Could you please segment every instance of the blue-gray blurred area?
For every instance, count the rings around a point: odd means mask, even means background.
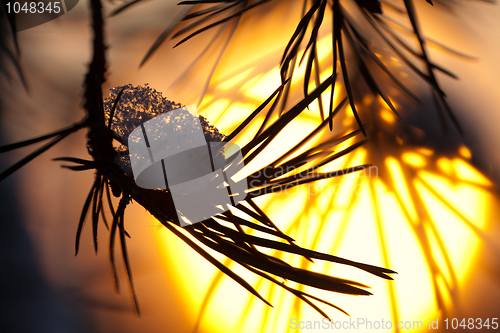
[[[77,307],[70,302],[59,297],[47,283],[40,270],[37,254],[23,225],[23,219],[22,208],[19,203],[19,194],[17,188],[19,181],[19,175],[15,175],[0,183],[0,214],[1,218],[0,229],[0,332],[20,332],[92,332],[86,324],[77,314]],[[6,159],[0,159],[0,167],[3,171],[8,165]],[[6,143],[0,132],[0,146]]]

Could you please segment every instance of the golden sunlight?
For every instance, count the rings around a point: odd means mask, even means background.
[[[453,291],[466,285],[468,275],[481,244],[476,230],[487,230],[492,196],[487,190],[469,182],[451,180],[443,174],[422,171],[407,185],[398,177],[402,174],[395,171],[395,191],[391,191],[380,178],[359,177],[355,174],[345,176],[340,180],[326,180],[309,187],[305,186],[292,192],[269,195],[257,202],[281,228],[292,236],[299,244],[347,258],[394,269],[399,272],[394,281],[382,281],[346,267],[319,262],[312,263],[300,258],[281,258],[317,271],[334,273],[346,278],[368,281],[374,295],[366,298],[312,291],[314,295],[333,301],[355,318],[362,317],[372,321],[384,319],[394,322],[413,320],[423,321],[427,326],[427,318],[436,317],[439,299],[443,299],[446,306],[451,306]],[[321,320],[320,316],[307,305],[295,300],[292,295],[248,274],[244,275],[264,292],[276,309],[269,308],[207,263],[163,228],[159,228],[158,243],[163,249],[165,265],[177,272],[179,292],[190,297],[188,307],[201,316],[201,326],[219,332],[235,331],[244,332],[275,332],[277,327],[288,327],[292,318],[306,318],[310,320]],[[387,160],[391,169],[402,169],[402,163],[393,157]],[[324,308],[334,321],[348,319],[343,313],[333,313]],[[429,219],[415,219],[416,212],[423,206],[429,211],[423,214]],[[460,169],[456,169],[457,177],[461,177]],[[236,264],[225,262],[233,268]],[[470,172],[475,171],[469,164]],[[419,196],[416,200],[411,195]]]
[[[453,158],[438,156],[429,148],[397,149],[383,156],[369,147],[363,147],[322,167],[331,171],[372,162],[369,156],[378,153],[379,164],[358,172],[291,188],[285,191],[259,197],[256,202],[280,228],[302,246],[357,261],[389,268],[398,272],[393,281],[382,280],[349,267],[319,261],[312,263],[301,257],[271,251],[267,252],[296,266],[363,282],[371,287],[372,296],[358,297],[302,288],[307,292],[331,302],[345,310],[351,317],[318,302],[319,307],[331,317],[332,322],[328,322],[309,306],[290,293],[253,274],[213,251],[209,252],[251,283],[275,308],[268,307],[204,260],[164,228],[158,228],[157,241],[168,272],[175,272],[174,284],[184,298],[201,332],[291,332],[300,320],[318,321],[325,326],[348,320],[368,322],[390,321],[393,328],[377,329],[363,326],[365,332],[416,332],[428,327],[429,319],[441,315],[440,309],[451,309],[456,292],[467,285],[467,280],[481,246],[479,233],[488,229],[493,201],[492,184],[469,163],[470,151],[463,145]],[[251,67],[217,83],[201,104],[200,111],[224,133],[229,133],[258,106],[258,101],[280,84],[275,70],[263,75],[252,73]],[[318,103],[314,102],[300,117],[289,124],[261,154],[244,168],[250,173],[275,159],[277,151],[283,152],[295,145],[321,122]],[[248,142],[258,131],[260,118],[233,141],[239,144]],[[229,91],[244,91],[250,101],[233,103],[226,97]],[[380,115],[383,120],[391,124],[397,119],[390,110],[384,109]],[[344,125],[355,124],[348,106],[344,116]],[[338,88],[334,97],[336,105],[345,92]],[[323,103],[326,107],[330,93],[325,91]],[[312,138],[311,144],[318,143],[322,135]],[[343,143],[346,147],[353,143],[354,138]],[[234,215],[245,214],[234,208]],[[396,327],[400,321],[402,329]]]

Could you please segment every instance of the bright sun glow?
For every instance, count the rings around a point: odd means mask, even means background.
[[[394,181],[396,191],[390,191],[379,178],[364,178],[351,175],[344,176],[341,182],[334,180],[320,181],[311,188],[301,187],[287,193],[268,195],[257,202],[282,230],[290,235],[301,245],[343,257],[393,269],[398,272],[394,281],[385,281],[348,267],[319,262],[312,264],[297,257],[285,256],[280,257],[302,267],[360,281],[372,287],[373,296],[361,297],[329,293],[315,290],[314,295],[327,299],[342,307],[354,318],[362,316],[372,320],[425,320],[438,315],[435,293],[440,293],[448,306],[451,301],[448,289],[444,286],[464,287],[480,246],[480,240],[474,229],[486,230],[492,198],[487,191],[467,181],[454,183],[442,175],[421,171],[416,178],[404,185],[401,181]],[[276,332],[288,327],[290,319],[321,320],[320,316],[308,306],[280,289],[241,270],[235,270],[250,280],[276,308],[267,307],[230,279],[225,277],[163,228],[159,228],[158,240],[170,272],[175,271],[180,292],[190,298],[189,306],[195,315],[199,313],[206,293],[210,290],[210,277],[215,281],[210,298],[210,303],[203,315],[202,326],[217,332],[237,331],[242,332]],[[427,209],[428,220],[420,220],[415,217],[421,205]],[[324,307],[334,320],[345,320],[346,316]],[[387,161],[391,169],[402,168],[402,164],[393,157]],[[339,189],[337,193],[324,193],[335,188]],[[413,195],[417,195],[419,203],[414,201]],[[460,178],[459,167],[455,171]],[[478,172],[469,166],[471,172]],[[395,180],[399,174],[394,172]]]
[[[436,157],[431,149],[425,148],[405,150],[383,158],[377,168],[296,187],[284,192],[259,197],[256,202],[283,232],[291,236],[301,246],[361,262],[389,268],[398,272],[393,281],[387,281],[350,267],[318,261],[311,263],[300,257],[273,251],[266,252],[297,266],[362,282],[371,287],[372,296],[359,297],[303,288],[307,292],[331,302],[347,311],[354,320],[361,317],[373,321],[422,321],[427,328],[429,318],[439,316],[438,308],[452,305],[451,291],[464,286],[482,244],[477,232],[488,229],[493,196],[487,189],[493,185],[469,164],[470,151],[462,146],[454,158]],[[221,332],[290,332],[290,320],[322,320],[321,316],[309,306],[284,290],[247,272],[236,264],[209,250],[211,254],[249,281],[275,308],[268,307],[203,259],[165,228],[158,228],[157,237],[166,268],[202,331]],[[250,68],[218,81],[200,106],[200,112],[225,133],[229,133],[259,105],[280,83],[276,70],[263,74],[254,74]],[[298,142],[319,124],[318,103],[314,101],[306,111],[283,130],[262,154],[246,167],[249,172],[276,159],[276,151],[282,152]],[[326,166],[331,170],[369,163],[369,151],[359,148],[352,153]],[[248,142],[260,128],[257,120],[233,141],[239,145]],[[231,90],[243,92],[250,101],[236,104],[225,97]],[[335,321],[349,319],[343,313],[316,302]],[[327,55],[324,50],[331,39],[328,35],[318,43],[320,60]],[[379,116],[391,125],[396,119],[392,111],[384,109]],[[355,124],[351,111],[346,108],[343,125]],[[338,88],[334,97],[337,105],[343,91]],[[298,76],[303,75],[304,66],[295,68]],[[404,328],[404,332],[423,331]],[[318,142],[319,138],[313,138],[310,144]],[[330,98],[328,89],[323,95]]]

